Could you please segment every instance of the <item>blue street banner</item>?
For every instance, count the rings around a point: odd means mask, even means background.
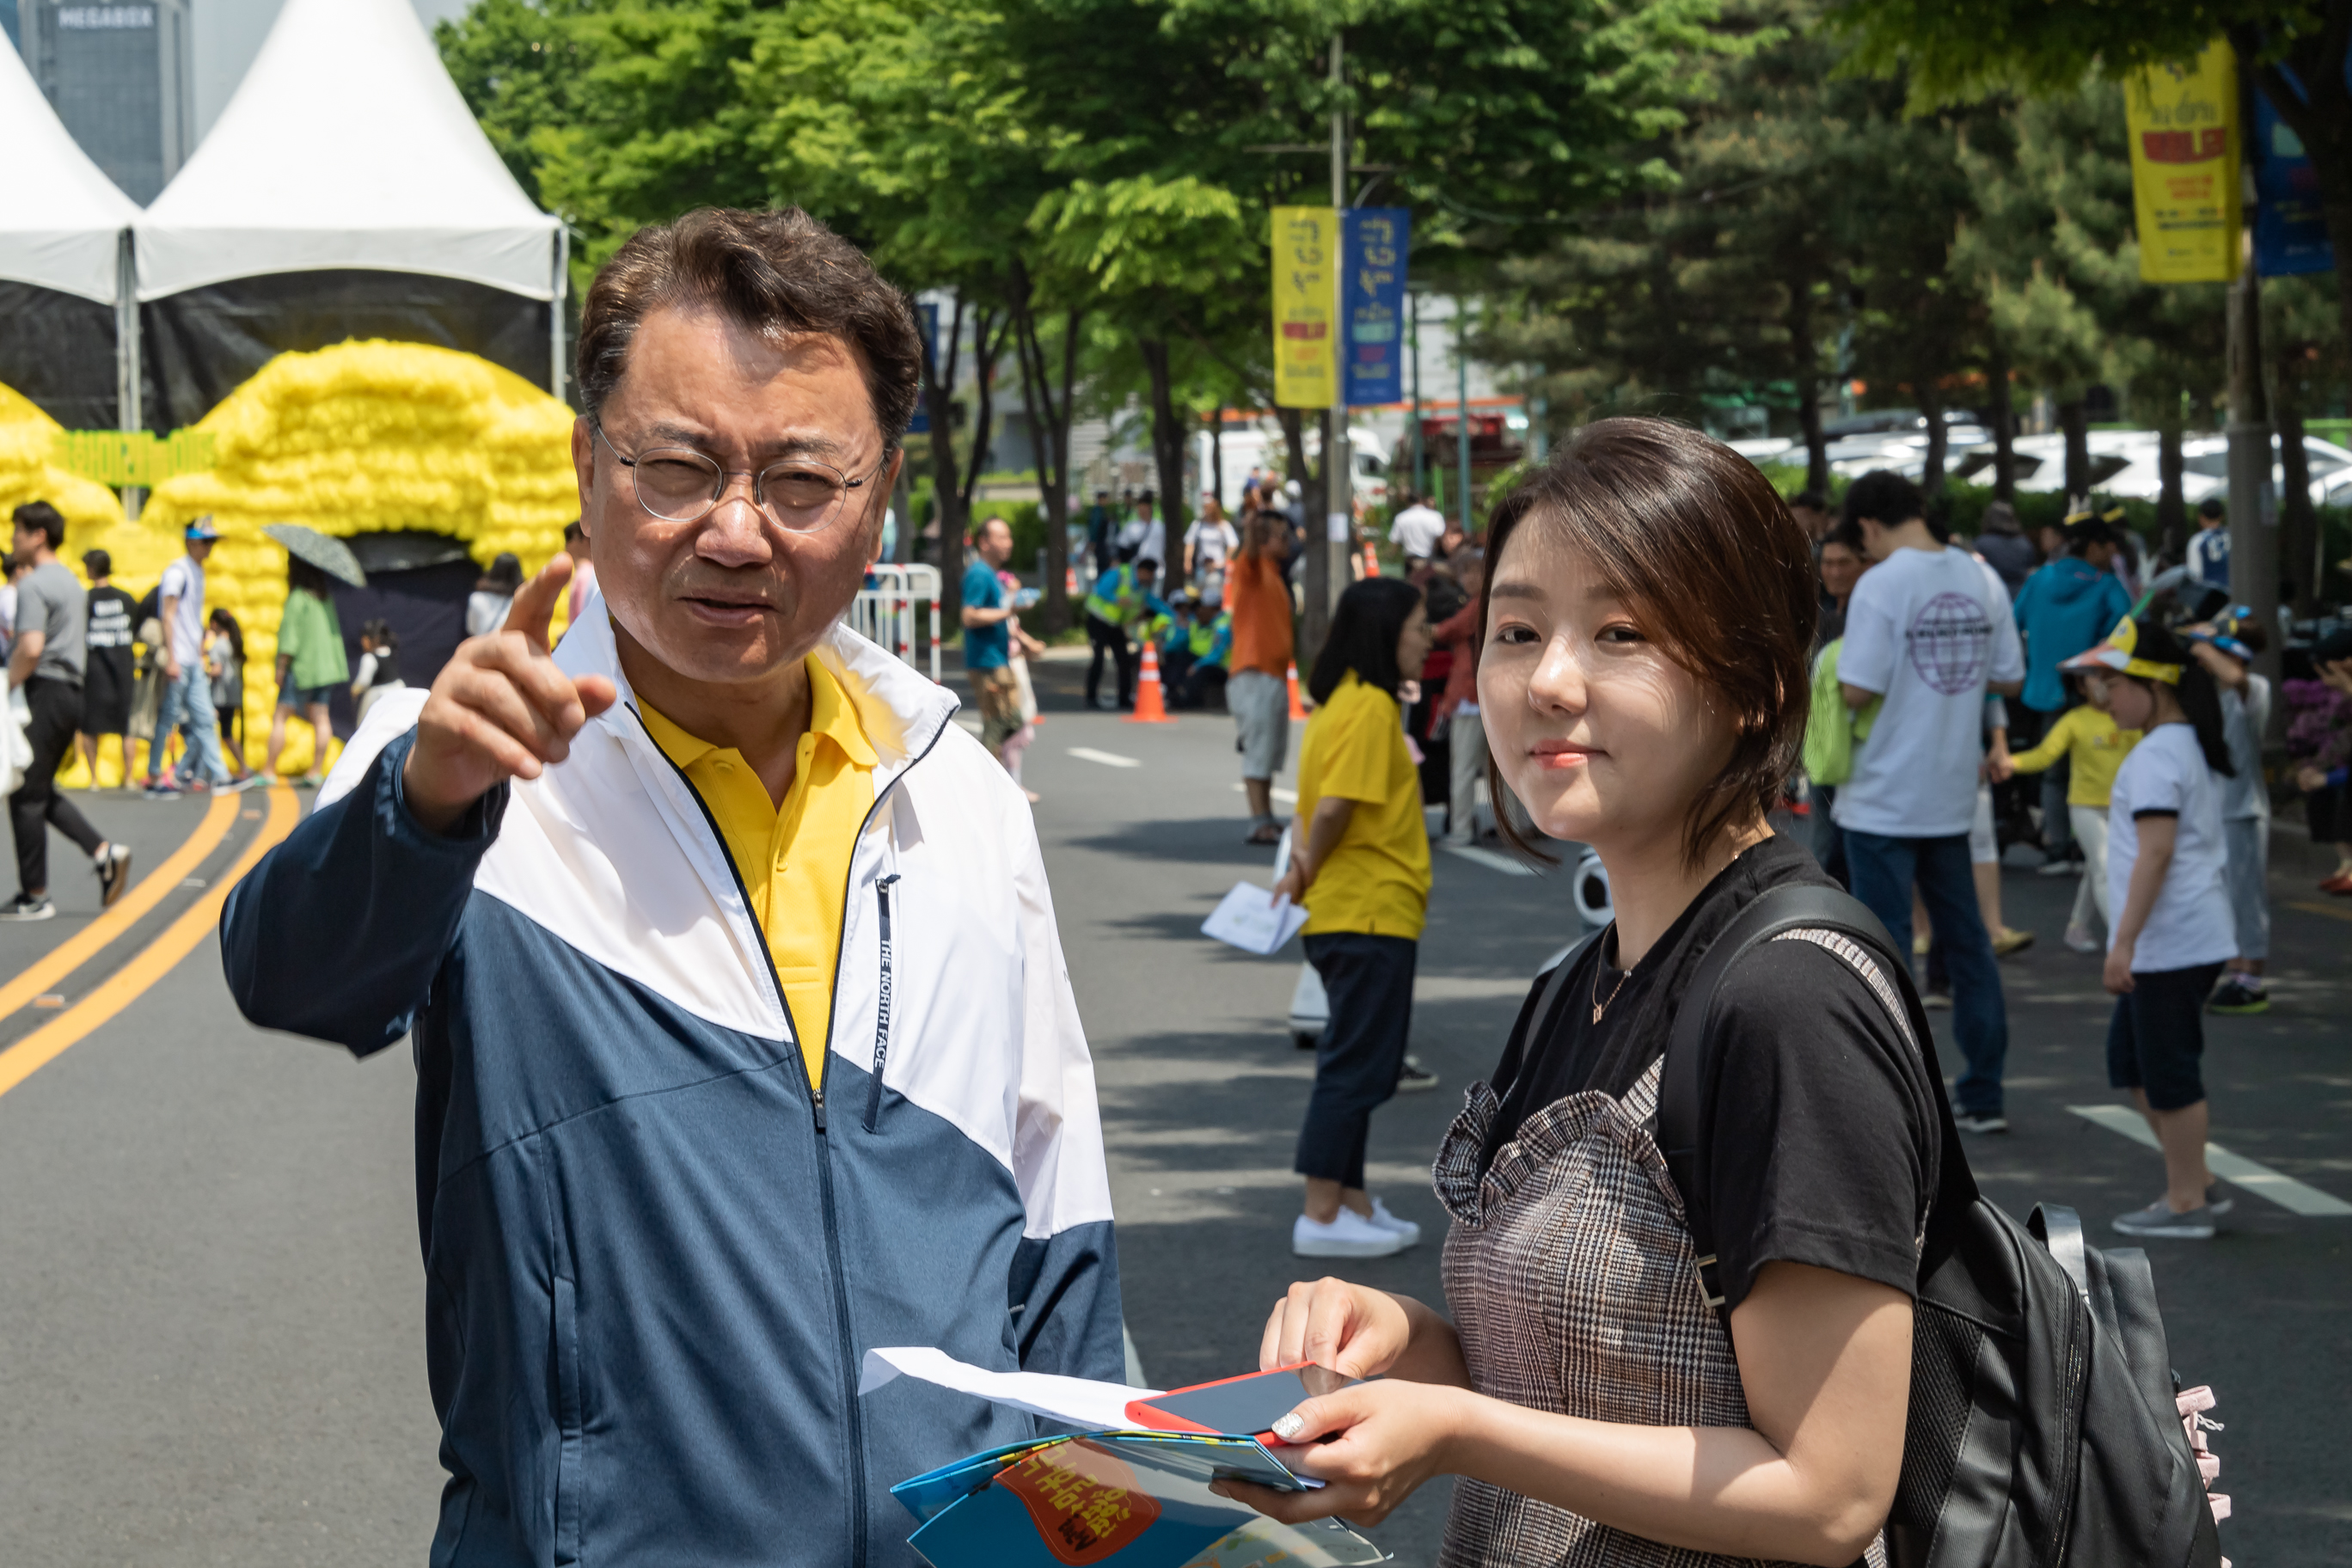
[[[2266,96],[2256,94],[2256,179],[2259,204],[2254,232],[2254,260],[2260,276],[2273,277],[2331,271],[2336,264],[2319,203],[2319,181],[2298,135],[2280,118]]]
[[[935,302],[923,302],[917,306],[928,362],[933,364],[938,364],[938,339],[939,308]],[[928,434],[930,430],[927,397],[919,397],[908,428],[909,435]]]
[[[1410,213],[1402,207],[1348,208],[1342,221],[1345,262],[1343,308],[1346,403],[1353,406],[1401,402],[1404,395],[1402,370],[1403,322]]]

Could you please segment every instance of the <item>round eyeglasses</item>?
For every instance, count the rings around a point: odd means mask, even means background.
[[[714,510],[734,473],[700,450],[679,447],[649,447],[632,457],[623,456],[602,429],[600,420],[591,425],[616,462],[630,471],[638,504],[650,514],[669,521],[694,522]],[[787,531],[810,534],[825,529],[840,515],[848,494],[877,478],[887,462],[887,454],[871,475],[852,479],[826,463],[798,457],[781,459],[751,473],[753,505]]]

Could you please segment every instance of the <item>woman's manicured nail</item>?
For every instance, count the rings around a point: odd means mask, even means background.
[[[1307,1425],[1296,1412],[1286,1415],[1274,1423],[1271,1429],[1276,1436],[1286,1442],[1294,1438]]]

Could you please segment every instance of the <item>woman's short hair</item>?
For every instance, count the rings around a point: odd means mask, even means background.
[[[584,410],[593,419],[621,379],[630,344],[646,316],[665,306],[708,306],[763,338],[811,332],[840,337],[855,349],[887,452],[900,445],[913,415],[921,387],[922,347],[907,297],[882,279],[862,251],[796,206],[759,211],[713,208],[692,210],[671,224],[642,227],[602,267],[583,300],[575,367]]]
[[[1378,577],[1360,580],[1345,590],[1334,609],[1331,624],[1309,676],[1308,689],[1316,703],[1327,702],[1351,670],[1360,682],[1395,698],[1402,679],[1396,651],[1405,624],[1423,600],[1419,590],[1402,578]]]
[[[522,583],[523,572],[518,556],[511,552],[501,552],[493,559],[479,584],[481,589],[512,595],[518,591]]]
[[[1809,707],[1809,663],[1819,611],[1817,578],[1808,537],[1771,484],[1748,459],[1698,431],[1656,417],[1616,417],[1584,426],[1496,507],[1486,533],[1490,576],[1499,573],[1512,539],[1524,524],[1549,531],[1582,557],[1666,653],[1716,696],[1738,726],[1733,753],[1723,772],[1694,802],[1685,819],[1684,855],[1695,866],[1725,826],[1772,808],[1800,758]],[[1535,854],[1507,812],[1496,812],[1498,828],[1521,851]],[[1500,770],[1489,758],[1490,784],[1497,801],[1506,797]]]

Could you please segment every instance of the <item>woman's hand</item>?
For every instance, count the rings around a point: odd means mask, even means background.
[[[2102,976],[2104,988],[2110,993],[2120,995],[2131,993],[2135,988],[2132,972],[2135,942],[2117,940],[2111,946],[2105,961]]]
[[[1412,1344],[1412,1318],[1402,1301],[1385,1292],[1328,1277],[1318,1281],[1295,1283],[1273,1309],[1261,1339],[1261,1370],[1313,1363],[1350,1378],[1372,1377],[1389,1371]]]
[[[1234,1481],[1219,1481],[1212,1489],[1281,1521],[1296,1523],[1336,1515],[1358,1525],[1378,1525],[1423,1483],[1446,1468],[1446,1455],[1473,1394],[1460,1388],[1386,1379],[1307,1400],[1276,1425],[1275,1431],[1287,1444],[1301,1445],[1284,1453],[1285,1462],[1297,1471],[1327,1482],[1322,1489],[1293,1493]]]
[[[1294,853],[1288,868],[1274,886],[1271,901],[1278,903],[1286,896],[1293,904],[1303,904],[1305,892],[1313,883],[1314,874],[1301,858]]]

